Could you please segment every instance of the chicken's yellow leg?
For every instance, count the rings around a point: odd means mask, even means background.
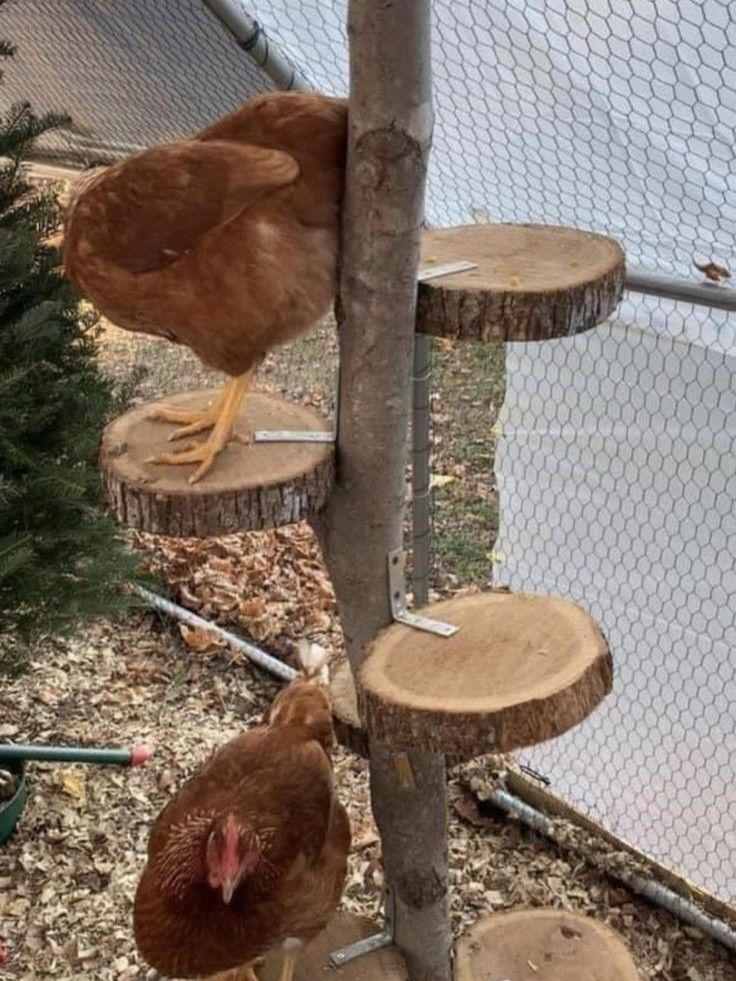
[[[209,981],[259,981],[252,963],[233,969],[210,976]]]
[[[284,952],[284,955],[279,981],[293,981],[297,958],[297,953],[292,951]]]
[[[198,467],[189,479],[189,483],[195,483],[210,471],[218,454],[222,451],[231,437],[234,423],[255,371],[255,367],[230,382],[218,407],[217,415],[211,434],[204,442],[191,444],[182,450],[170,453],[164,453],[147,459],[149,463],[175,465],[191,463],[200,463]]]

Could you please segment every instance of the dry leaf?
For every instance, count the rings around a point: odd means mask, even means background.
[[[432,474],[430,480],[430,488],[441,488],[455,481],[456,477],[452,475],[444,474]]]
[[[190,627],[189,625],[181,623],[179,629],[182,637],[187,646],[198,653],[202,653],[225,646],[224,641],[212,632],[200,627]]]
[[[480,811],[477,803],[473,799],[466,796],[458,796],[452,802],[453,809],[462,820],[477,828],[493,828],[495,824],[493,820],[483,815]]]
[[[369,814],[357,820],[353,820],[352,825],[351,851],[354,853],[359,852],[380,840],[377,827],[373,819]]]
[[[66,794],[82,804],[86,804],[86,789],[85,780],[83,776],[72,769],[63,769],[58,772],[57,778],[60,789]]]

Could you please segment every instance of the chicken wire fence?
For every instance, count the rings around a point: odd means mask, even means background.
[[[441,586],[450,560],[460,497],[475,519],[462,527],[481,548],[483,570],[454,562],[454,583],[495,578],[514,587],[570,596],[590,609],[608,635],[617,668],[615,692],[587,722],[560,739],[524,755],[558,792],[627,841],[736,907],[736,739],[734,509],[736,494],[736,331],[727,313],[629,294],[614,319],[581,337],[509,347],[484,359],[464,348],[436,347],[434,463],[454,476],[454,486],[436,490],[434,583]],[[736,122],[736,3],[720,0],[553,0],[437,0],[434,4],[435,143],[428,182],[427,217],[435,226],[497,220],[557,223],[605,231],[624,243],[630,261],[663,272],[691,278],[693,258],[728,260],[734,229],[733,127]],[[200,0],[10,0],[0,11],[0,30],[20,46],[0,91],[2,99],[32,97],[39,108],[68,108],[76,121],[72,130],[46,138],[44,152],[81,164],[190,132],[271,83]],[[240,6],[257,19],[310,83],[326,92],[344,93],[347,75],[345,0],[255,0]],[[308,399],[318,383],[322,407],[330,404],[335,338],[326,330],[275,359],[266,379]]]

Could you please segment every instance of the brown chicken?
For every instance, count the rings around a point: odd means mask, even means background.
[[[158,335],[191,348],[205,364],[233,376],[222,395],[203,413],[195,414],[161,408],[153,417],[182,425],[170,438],[177,439],[212,429],[206,441],[153,459],[162,464],[198,463],[191,483],[206,474],[232,434],[233,423],[260,360],[270,348],[311,328],[330,308],[335,290],[346,137],[347,102],[311,93],[286,92],[261,95],[191,139],[153,148],[112,166],[86,174],[78,184],[65,222],[64,269],[71,282],[110,320],[124,329]]]
[[[325,927],[341,896],[350,844],[348,816],[335,796],[329,751],[333,741],[332,716],[326,689],[307,672],[278,693],[264,725],[244,733],[227,743],[185,784],[156,820],[149,839],[148,860],[135,897],[134,928],[139,951],[150,965],[170,977],[202,977],[244,966],[237,976],[256,978],[252,962],[280,943],[285,951],[280,981],[292,980],[298,947]]]

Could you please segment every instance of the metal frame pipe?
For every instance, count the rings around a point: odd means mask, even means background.
[[[229,646],[245,655],[250,661],[286,682],[293,680],[297,674],[296,670],[249,642],[216,624],[210,622],[189,610],[137,584],[131,584],[132,590],[150,606],[187,625],[206,630],[221,639]]]
[[[263,28],[246,10],[239,0],[202,0],[205,4],[227,29],[234,38],[241,49],[245,51],[255,64],[268,75],[279,89],[309,89],[313,87],[288,58],[267,36]]]
[[[713,283],[692,283],[686,280],[657,273],[641,267],[634,266],[627,269],[624,287],[631,292],[664,298],[727,311],[736,311],[736,290]]]
[[[732,950],[736,950],[736,932],[725,923],[708,914],[695,904],[655,880],[621,869],[611,869],[610,873],[636,893],[671,913],[687,924],[695,927]],[[519,820],[528,827],[561,844],[555,833],[554,822],[542,812],[518,798],[507,790],[498,788],[489,796],[489,801],[507,814]]]

